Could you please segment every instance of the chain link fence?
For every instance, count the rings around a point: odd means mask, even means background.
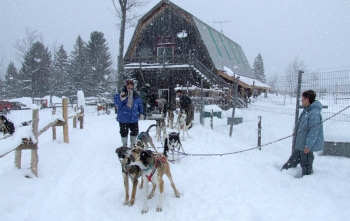
[[[322,103],[323,107],[322,115],[324,120],[324,129],[325,147],[324,151],[315,153],[316,158],[314,164],[316,168],[331,172],[350,179],[350,74],[350,70],[343,71],[321,72],[308,72],[302,73],[301,80],[298,85],[298,74],[287,76],[279,76],[265,79],[267,83],[274,89],[268,92],[267,97],[262,94],[252,99],[247,108],[242,108],[243,124],[238,124],[233,126],[233,138],[247,142],[254,147],[258,147],[258,125],[259,121],[258,117],[262,116],[261,142],[262,150],[281,158],[281,165],[286,162],[290,155],[292,150],[292,135],[294,130],[295,120],[295,115],[303,110],[295,107],[302,108],[298,99],[301,95],[297,96],[297,88],[300,87],[300,92],[311,89],[315,91],[317,95],[316,99]],[[223,111],[221,119],[214,117],[212,121],[209,118],[205,119],[204,126],[210,127],[216,132],[229,135],[229,131],[230,127],[227,122],[228,115]]]

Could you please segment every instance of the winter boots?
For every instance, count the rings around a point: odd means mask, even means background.
[[[301,162],[300,164],[302,168],[302,175],[311,175],[313,172],[312,164],[313,164],[314,157],[313,152],[309,152],[308,154],[301,154]]]
[[[284,169],[288,170],[289,168],[296,167],[300,162],[300,165],[302,169],[302,176],[305,175],[309,175],[313,173],[313,169],[312,166],[314,158],[314,156],[313,152],[308,152],[310,153],[306,154],[302,151],[295,149],[292,154],[288,160],[283,166],[281,169],[281,171]]]
[[[138,137],[134,136],[130,136],[130,147],[132,147],[132,145],[136,142],[136,138]]]
[[[128,137],[121,137],[122,143],[124,147],[127,147],[128,139]]]
[[[281,171],[284,169],[288,170],[289,168],[296,167],[301,161],[300,151],[295,149],[292,154],[288,160],[283,166],[281,169]]]

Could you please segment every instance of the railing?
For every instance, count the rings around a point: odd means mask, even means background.
[[[38,176],[37,167],[38,169],[38,151],[37,153],[38,145],[38,139],[40,135],[46,131],[51,127],[52,127],[53,136],[53,140],[57,139],[56,138],[56,126],[63,126],[63,134],[65,143],[69,143],[68,124],[68,119],[73,118],[73,127],[76,128],[76,120],[78,119],[80,122],[80,128],[83,129],[84,110],[82,107],[80,113],[76,113],[76,112],[72,115],[68,116],[68,98],[62,98],[62,111],[63,121],[56,119],[44,127],[40,130],[38,129],[39,121],[39,110],[37,109],[32,110],[32,131],[33,135],[28,138],[22,138],[22,142],[19,146],[12,150],[0,156],[0,158],[15,150],[15,164],[17,168],[21,169],[21,162],[22,150],[31,150],[31,170],[35,176]],[[53,114],[55,114],[55,107],[53,110]],[[33,141],[31,137],[35,138]]]

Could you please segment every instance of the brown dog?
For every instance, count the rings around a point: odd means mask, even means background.
[[[162,206],[164,186],[163,175],[165,174],[169,179],[172,187],[174,191],[176,197],[180,197],[180,194],[177,189],[172,179],[172,176],[170,170],[170,166],[167,160],[163,154],[155,154],[149,150],[143,150],[138,148],[132,150],[130,156],[131,161],[127,161],[132,165],[136,165],[140,167],[142,171],[142,178],[146,181],[152,182],[153,186],[152,192],[149,194],[148,198],[152,198],[155,188],[156,184],[158,184],[160,193],[156,210],[158,212],[162,211]],[[148,186],[146,183],[144,190],[144,199],[143,203],[142,214],[148,212],[147,197],[148,190]]]
[[[135,200],[136,191],[138,182],[138,179],[141,175],[141,168],[135,165],[130,165],[130,160],[129,156],[131,151],[131,148],[125,147],[121,147],[117,148],[115,152],[117,153],[120,163],[121,161],[123,180],[124,180],[125,194],[125,199],[123,204],[126,205],[132,206],[134,204]],[[129,202],[129,179],[127,178],[130,178],[132,182],[132,189],[131,198]],[[143,180],[140,185],[140,189],[142,189],[143,184]]]

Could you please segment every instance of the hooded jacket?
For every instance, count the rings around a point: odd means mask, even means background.
[[[144,113],[143,110],[142,101],[140,97],[137,92],[133,89],[133,104],[131,108],[127,106],[128,100],[129,98],[124,99],[126,100],[121,100],[120,95],[121,92],[125,92],[126,96],[127,95],[127,91],[125,87],[123,90],[115,94],[114,99],[114,104],[119,107],[118,108],[117,117],[117,121],[123,123],[134,123],[138,122],[139,115]]]
[[[316,100],[306,108],[305,107],[300,116],[298,121],[297,132],[295,143],[295,148],[302,151],[305,147],[313,151],[318,151],[323,150],[324,146],[324,140],[323,127],[321,111],[322,111],[322,104]]]

